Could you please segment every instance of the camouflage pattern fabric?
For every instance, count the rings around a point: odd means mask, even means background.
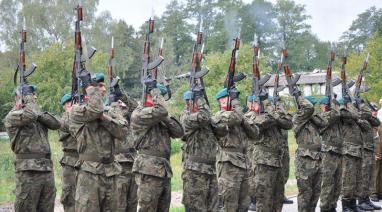
[[[61,196],[60,201],[62,203],[65,212],[74,212],[75,210],[75,195],[76,189],[77,169],[72,166],[63,165],[62,168],[61,184],[62,188],[62,192]]]
[[[138,152],[138,155],[134,162],[133,168],[133,172],[137,174],[136,178],[136,182],[138,186],[138,211],[168,211],[170,204],[171,195],[170,184],[170,179],[172,176],[172,172],[169,160],[171,151],[171,138],[180,138],[183,134],[183,128],[175,118],[168,116],[168,112],[164,105],[164,99],[160,94],[159,89],[154,89],[150,92],[153,98],[154,107],[144,107],[140,105],[133,111],[131,118],[131,127],[133,142]]]
[[[122,169],[123,170],[121,174],[116,177],[116,181],[117,189],[116,193],[117,197],[117,206],[115,211],[126,212],[133,212],[137,211],[137,202],[138,204],[137,197],[137,185],[135,181],[135,176],[132,172],[132,168],[133,164],[131,163],[121,163]]]
[[[374,156],[374,152],[372,151],[365,150],[363,151],[362,164],[362,190],[360,190],[360,194],[361,198],[368,198],[371,196],[372,192],[370,185],[371,184],[373,184],[374,169],[375,163]]]
[[[377,127],[379,128],[374,128],[375,132],[375,145],[376,143],[375,150],[375,156],[379,158],[375,161],[374,174],[374,183],[372,193],[373,196],[378,197],[382,197],[382,164],[381,159],[382,153],[381,155],[382,149],[382,140],[381,142],[382,136],[380,136],[382,133],[382,126]]]
[[[203,212],[212,211],[217,211],[217,181],[215,163],[216,163],[217,145],[217,140],[212,130],[210,123],[210,115],[209,108],[204,98],[199,98],[196,103],[199,109],[197,112],[190,113],[188,109],[184,110],[180,119],[184,129],[185,133],[182,139],[184,143],[182,147],[183,153],[183,171],[182,175],[183,183],[183,197],[182,202],[189,211],[199,211]]]
[[[362,175],[362,159],[357,157],[355,157],[347,154],[343,156],[343,164],[342,185],[341,194],[343,199],[347,200],[361,198],[359,191],[361,191],[362,187],[361,179]]]
[[[282,152],[281,162],[282,164],[283,179],[284,185],[286,184],[289,178],[290,166],[290,157],[289,152],[288,135],[288,130],[282,130],[283,139]]]
[[[47,112],[43,112],[37,104],[34,96],[28,94],[24,99],[25,106],[21,109],[13,108],[7,115],[4,122],[7,132],[10,137],[11,149],[16,154],[15,166],[16,192],[15,211],[54,211],[55,192],[52,161],[50,158],[51,152],[48,137],[48,129],[57,130],[60,126],[59,120]]]

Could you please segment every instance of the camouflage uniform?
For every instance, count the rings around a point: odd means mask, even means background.
[[[171,196],[171,187],[170,183],[172,175],[172,171],[169,162],[171,150],[171,138],[178,138],[183,135],[183,131],[182,127],[175,118],[168,116],[168,112],[164,106],[164,99],[160,94],[159,89],[153,89],[151,93],[154,103],[153,107],[144,107],[140,104],[132,114],[131,119],[131,128],[138,155],[134,162],[133,171],[136,175],[135,179],[138,186],[138,212],[169,211]]]
[[[375,156],[379,158],[379,159],[376,160],[374,170],[374,179],[373,192],[372,196],[377,199],[382,198],[382,160],[381,162],[382,154],[382,140],[381,142],[382,136],[380,136],[382,133],[382,126],[378,126],[380,127],[374,128],[375,132]]]
[[[282,130],[289,130],[293,126],[290,114],[285,113],[279,105],[276,111],[270,111],[260,115],[256,116],[251,119],[259,128],[260,132],[260,138],[252,141],[254,142],[254,149],[252,161],[255,167],[255,185],[256,207],[256,212],[280,212],[282,209],[284,197],[284,179],[282,165],[283,144],[285,138]]]
[[[190,212],[216,212],[218,204],[218,189],[215,165],[217,150],[217,140],[213,133],[210,123],[210,114],[208,106],[203,98],[199,98],[197,101],[199,112],[190,113],[189,110],[185,110],[181,116],[181,122],[185,131],[183,138],[184,143],[182,148],[184,157],[183,166],[183,172],[182,176],[183,180],[183,197],[182,202],[188,210]]]
[[[25,105],[22,109],[12,109],[7,115],[5,119],[5,126],[11,141],[11,148],[16,156],[15,166],[16,188],[15,192],[16,198],[14,205],[16,212],[39,211],[54,212],[54,207],[55,195],[56,191],[54,182],[53,169],[53,163],[51,159],[51,152],[48,140],[48,129],[57,130],[60,126],[59,121],[49,113],[41,111],[32,95],[28,95],[24,97]]]
[[[362,153],[363,145],[360,126],[359,128],[358,122],[362,122],[362,121],[352,105],[349,104],[349,109],[341,108],[341,115],[343,123],[342,127],[343,149],[343,160],[342,187],[341,192],[342,196],[343,208],[352,208],[352,209],[356,207],[356,199],[360,197],[359,192],[361,190],[362,174],[361,176],[362,164]]]
[[[341,116],[340,111],[336,108],[332,107],[330,111],[324,112],[322,113],[322,117],[326,119],[326,126],[321,130],[322,146],[321,150],[322,158],[322,179],[320,199],[320,207],[322,211],[329,211],[335,209],[341,192],[342,164],[342,145],[343,143],[341,125],[342,127]]]
[[[111,116],[104,114],[104,109],[102,96],[97,87],[89,88],[87,94],[89,98],[85,105],[74,105],[70,113],[69,122],[69,127],[71,134],[77,139],[77,150],[79,154],[79,162],[75,165],[79,167],[77,179],[75,201],[75,211],[115,211],[117,202],[116,199],[116,176],[120,174],[122,169],[120,165],[114,161],[114,147],[115,139],[122,139],[126,137],[127,133],[127,122],[123,117],[115,115]]]
[[[65,111],[61,119],[61,127],[59,131],[59,141],[62,142],[64,155],[60,161],[62,168],[62,178],[61,176],[62,183],[62,187],[61,202],[63,205],[65,212],[71,212],[75,210],[75,199],[76,181],[77,171],[75,167],[78,160],[77,145],[75,138],[70,134],[69,127],[69,113]]]
[[[215,134],[218,138],[217,172],[220,207],[220,209],[228,212],[235,211],[247,211],[250,201],[248,194],[249,185],[248,182],[248,177],[249,159],[247,158],[248,138],[256,138],[258,135],[258,128],[252,121],[243,117],[242,111],[237,100],[233,100],[231,104],[235,107],[233,111],[219,111],[213,116],[211,121]]]
[[[374,136],[373,127],[377,127],[381,124],[377,117],[373,117],[370,109],[368,105],[362,103],[360,112],[361,114],[361,118],[366,121],[361,124],[360,126],[362,130],[363,147],[362,160],[362,190],[360,191],[361,201],[367,199],[368,201],[370,196],[372,192],[370,189],[370,183],[374,180],[372,180],[374,173],[375,160],[374,157]]]
[[[132,171],[133,164],[136,157],[136,151],[134,147],[133,139],[131,139],[131,130],[129,130],[125,138],[121,139],[117,139],[115,143],[115,159],[122,167],[122,173],[118,175],[116,180],[117,188],[117,206],[116,211],[131,212],[135,212],[137,209],[137,186],[135,181],[135,177]],[[122,100],[126,105],[126,107],[120,107],[118,103],[116,102],[111,103],[110,108],[110,113],[116,113],[121,115],[128,120],[130,120],[131,114],[137,105],[135,101],[126,95],[124,95]]]
[[[300,108],[293,118],[295,136],[298,147],[296,151],[295,166],[295,174],[299,191],[297,199],[299,212],[310,212],[315,210],[320,195],[321,187],[321,139],[319,133],[319,129],[325,126],[325,120],[316,113],[315,114],[314,106],[308,101],[301,97],[299,99]]]

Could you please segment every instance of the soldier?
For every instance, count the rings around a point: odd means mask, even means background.
[[[260,137],[252,142],[254,142],[254,149],[252,161],[254,168],[255,175],[254,179],[255,183],[256,211],[259,212],[280,212],[282,209],[284,198],[284,179],[282,165],[282,160],[284,136],[282,130],[290,130],[293,126],[290,115],[284,112],[280,105],[278,105],[274,108],[269,107],[264,113],[254,116],[250,119],[259,127],[260,133]],[[253,96],[249,97],[249,99],[252,103],[250,109],[256,111],[259,106],[257,97]]]
[[[126,136],[122,139],[116,139],[115,146],[115,160],[121,165],[122,169],[122,173],[118,175],[116,180],[117,188],[116,195],[117,193],[117,204],[115,211],[128,212],[135,212],[137,209],[137,187],[132,169],[134,161],[136,157],[136,151],[134,147],[133,139],[131,137],[131,132],[130,128]],[[108,102],[109,107],[107,107],[108,113],[111,116],[121,116],[128,121],[128,126],[130,123],[130,119],[132,111],[137,107],[137,102],[126,94],[127,93],[122,92],[117,83],[112,90],[109,95]]]
[[[26,84],[16,88],[15,93],[17,94],[15,98],[17,103],[13,109],[6,115],[4,123],[11,142],[11,148],[16,157],[15,168],[16,190],[15,189],[16,199],[14,205],[16,212],[39,211],[54,212],[55,192],[56,194],[53,171],[53,163],[51,159],[51,152],[48,137],[48,129],[55,130],[59,129],[60,123],[54,116],[47,112],[43,112],[37,104],[36,87]]]
[[[356,204],[356,199],[360,197],[359,192],[361,189],[361,183],[362,157],[362,153],[363,145],[361,133],[361,130],[358,124],[365,121],[360,119],[359,114],[356,112],[354,107],[347,97],[340,100],[341,107],[340,111],[343,124],[342,123],[343,152],[343,157],[342,166],[343,170],[342,177],[342,187],[341,191],[342,197],[342,204],[343,212],[359,211]]]
[[[61,176],[62,183],[62,187],[61,202],[63,205],[65,212],[75,212],[75,199],[76,181],[77,171],[75,166],[78,161],[78,153],[76,148],[77,144],[75,138],[70,134],[69,127],[69,114],[72,108],[72,96],[69,92],[61,98],[61,104],[65,112],[64,112],[60,121],[61,125],[59,132],[59,141],[62,142],[64,155],[60,161],[62,168],[62,178]]]
[[[242,212],[247,211],[250,201],[248,194],[248,175],[249,161],[247,157],[248,137],[252,139],[256,138],[258,135],[258,127],[244,117],[243,118],[242,110],[239,99],[239,91],[235,88],[228,93],[227,89],[223,89],[216,95],[216,99],[219,101],[220,109],[212,118],[211,123],[218,140],[217,171],[219,195],[219,210],[227,212],[236,211]],[[227,104],[229,100],[231,102]]]
[[[184,160],[182,177],[183,181],[183,197],[182,202],[188,212],[217,212],[218,187],[217,182],[215,165],[216,161],[217,147],[217,140],[213,133],[210,123],[211,114],[202,93],[188,91],[184,93],[183,98],[186,102],[186,107],[181,116],[181,120],[185,133],[182,139],[184,142],[182,147]],[[192,100],[192,95],[195,95],[195,101]]]
[[[133,172],[136,173],[135,179],[138,186],[138,212],[169,211],[171,196],[171,182],[172,172],[170,164],[171,142],[171,138],[180,138],[183,134],[183,129],[179,122],[168,114],[163,97],[167,92],[166,87],[160,84],[154,84],[147,83],[147,100],[138,106],[131,115],[131,128],[138,155],[134,162],[133,168]]]
[[[362,130],[363,145],[362,160],[362,187],[360,191],[360,197],[358,200],[358,207],[363,210],[378,210],[382,208],[375,205],[370,201],[371,190],[370,189],[370,184],[373,184],[373,174],[374,176],[373,169],[375,164],[374,155],[374,136],[373,127],[377,127],[381,124],[378,118],[372,116],[371,109],[367,103],[362,103],[360,106],[360,117],[366,122],[360,122],[360,126]]]
[[[299,190],[297,199],[299,212],[310,212],[315,210],[321,191],[321,140],[319,132],[319,129],[326,125],[325,121],[319,114],[315,112],[314,106],[317,102],[316,98],[312,96],[307,96],[304,98],[300,96],[298,100],[300,107],[293,118],[295,138],[298,145],[296,152],[295,165],[295,174],[297,181],[298,190]]]
[[[79,154],[79,161],[77,165],[79,168],[77,179],[75,201],[75,211],[116,211],[116,176],[120,174],[122,168],[114,159],[115,150],[114,149],[114,143],[116,139],[122,139],[126,137],[127,133],[127,121],[121,117],[112,117],[104,112],[104,98],[106,91],[103,74],[97,73],[93,79],[83,78],[82,81],[87,96],[85,104],[75,105],[74,104],[69,116],[69,128],[71,133],[77,141],[77,150]]]
[[[322,117],[326,120],[326,126],[323,127],[321,131],[322,147],[321,146],[322,164],[322,179],[320,199],[320,207],[322,212],[336,212],[337,203],[341,192],[342,164],[342,145],[343,143],[341,127],[342,125],[341,119],[341,115],[338,107],[336,106],[329,109],[328,107],[329,103],[329,98],[326,96],[322,96],[319,102],[322,113]],[[332,104],[333,106],[336,104]]]
[[[382,133],[382,129],[381,124],[379,127],[375,127],[373,128],[374,132],[374,137],[375,151],[374,155],[375,159],[374,176],[374,177],[372,185],[373,186],[372,190],[372,194],[370,198],[373,202],[379,202],[380,198],[382,198],[382,164],[381,160],[382,156],[382,144],[381,140],[382,136],[380,136]],[[374,117],[377,117],[378,113],[378,106],[374,105],[375,110],[371,110]]]

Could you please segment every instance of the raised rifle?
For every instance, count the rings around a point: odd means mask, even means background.
[[[332,67],[334,60],[335,62],[336,52],[336,47],[335,43],[332,43],[330,55],[327,68],[326,75],[326,87],[325,94],[328,98],[329,99],[329,103],[328,105],[329,109],[331,108],[331,104],[333,92],[332,72]]]
[[[87,60],[92,58],[96,52],[96,48],[92,47],[87,50],[87,55],[84,54],[84,50],[82,44],[82,38],[81,29],[80,25],[83,20],[84,15],[83,14],[83,9],[81,0],[75,8],[76,13],[75,30],[75,50],[72,74],[72,104],[79,104],[83,103],[83,99],[84,95],[82,89],[78,89],[82,82],[83,84],[85,78],[90,81],[90,74],[87,70],[85,64]]]
[[[366,58],[360,71],[357,78],[356,85],[354,92],[355,107],[356,105],[357,109],[360,109],[361,99],[360,94],[364,92],[367,92],[367,89],[365,85],[363,90],[362,91],[361,87],[364,75],[364,73],[366,70],[368,66],[368,62],[369,60],[370,54],[368,53]]]
[[[158,56],[157,60],[151,61],[150,54],[150,48],[151,44],[150,35],[155,32],[154,31],[154,25],[155,23],[153,18],[150,18],[148,22],[148,30],[147,30],[144,44],[143,59],[141,77],[141,82],[143,86],[142,102],[143,106],[147,99],[148,90],[146,87],[146,83],[150,82],[154,84],[156,84],[155,71],[152,71],[156,68],[160,66],[160,65],[164,60],[163,56]]]
[[[284,86],[280,86],[279,81],[279,76],[283,69],[284,59],[283,55],[281,53],[281,57],[280,60],[278,64],[278,68],[276,72],[274,82],[273,99],[274,110],[276,111],[279,100],[280,100],[279,93],[280,92],[286,87]]]
[[[107,74],[109,82],[109,99],[108,103],[110,104],[113,102],[117,99],[117,95],[119,94],[121,95],[118,85],[120,78],[118,77],[114,77],[113,74],[113,61],[115,57],[114,41],[114,37],[112,37],[111,44],[110,54],[108,63]]]
[[[172,93],[170,87],[170,82],[169,84],[170,79],[168,79],[165,75],[164,71],[163,70],[162,71],[160,65],[153,70],[153,74],[154,78],[157,82],[161,83],[166,86],[167,92],[167,97],[165,100],[167,101],[171,99]],[[163,50],[164,38],[162,38],[161,41],[158,51],[158,56],[163,58]]]
[[[298,101],[298,98],[301,94],[297,85],[298,80],[300,79],[300,75],[298,74],[296,74],[293,76],[291,71],[287,63],[288,55],[289,57],[287,49],[284,47],[282,51],[283,57],[283,62],[284,60],[283,66],[285,77],[287,82],[287,86],[289,90],[290,95],[294,97],[296,105],[297,105],[297,109],[300,109],[300,105]]]
[[[234,40],[234,46],[231,54],[231,58],[227,76],[224,85],[225,88],[227,88],[228,95],[227,108],[231,110],[231,103],[232,99],[239,97],[235,93],[231,94],[231,90],[235,89],[235,83],[242,80],[246,77],[243,73],[238,74],[240,75],[235,76],[236,69],[236,65],[238,53],[238,51],[240,47],[240,39],[241,38],[237,37]]]
[[[252,95],[255,95],[258,99],[259,97],[260,109],[259,113],[263,113],[265,109],[264,110],[264,106],[263,101],[268,98],[268,94],[264,88],[263,89],[263,85],[270,79],[271,75],[269,74],[268,74],[261,78],[260,75],[259,63],[260,61],[260,45],[256,35],[254,35],[253,48],[253,54],[254,52],[253,58],[253,62],[252,69],[253,73],[252,88]]]
[[[29,76],[36,70],[37,67],[33,62],[31,66],[28,70],[26,70],[25,51],[25,44],[27,41],[27,34],[26,27],[25,18],[23,18],[22,31],[21,29],[20,36],[19,57],[18,63],[15,71],[13,79],[15,87],[17,84],[17,75],[19,75],[19,89],[16,89],[16,95],[20,97],[19,100],[20,102],[16,103],[22,106],[24,103],[23,96],[24,98],[23,88],[28,85],[27,78]]]

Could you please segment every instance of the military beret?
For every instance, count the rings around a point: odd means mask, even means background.
[[[228,92],[227,88],[225,88],[221,90],[216,94],[216,100],[219,100],[220,99],[228,96]]]
[[[100,72],[98,72],[94,74],[92,78],[92,81],[94,82],[101,83],[99,82],[104,82],[104,74]]]
[[[273,101],[273,97],[272,96],[268,96],[268,101],[272,102]]]
[[[329,98],[326,96],[324,96],[320,98],[319,103],[321,105],[328,105],[329,103]]]
[[[71,93],[66,93],[61,99],[60,103],[62,106],[67,102],[72,100],[72,96]]]
[[[191,91],[187,91],[183,93],[183,100],[187,101],[191,99],[192,97],[192,92]]]
[[[344,105],[345,103],[345,99],[344,98],[340,98],[337,102],[341,105]]]
[[[13,92],[12,92],[15,97],[22,89],[23,96],[24,95],[32,94],[37,92],[37,86],[33,85],[24,84],[24,85],[16,87],[14,90],[13,88]]]
[[[248,99],[246,99],[250,102],[259,102],[259,100],[260,100],[258,96],[254,95],[248,96]]]
[[[164,95],[168,93],[166,86],[162,85],[164,84],[157,83],[157,85],[156,85],[159,90],[162,96],[163,95]]]
[[[305,96],[304,98],[310,102],[310,103],[314,105],[318,102],[317,101],[316,97],[312,96]]]

